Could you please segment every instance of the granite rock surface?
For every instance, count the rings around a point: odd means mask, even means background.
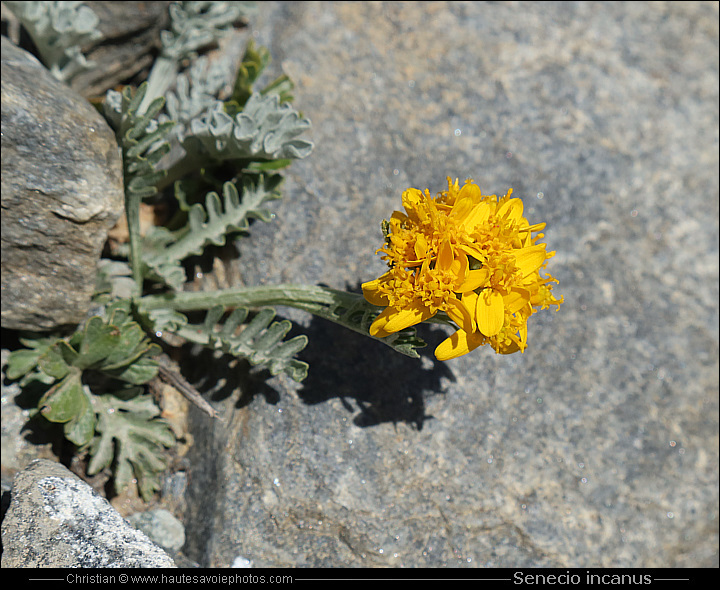
[[[131,567],[163,568],[174,567],[174,563],[164,551],[154,544],[141,532],[130,526],[110,505],[106,500],[95,493],[92,488],[60,464],[46,460],[35,460],[15,477],[11,494],[11,503],[2,523],[2,538],[3,544],[2,567],[80,568]]]
[[[95,285],[96,266],[109,230],[123,212],[122,164],[114,134],[105,121],[88,102],[57,80],[31,55],[2,37],[2,322],[4,328],[36,331],[56,329],[79,323],[87,312]]]
[[[351,291],[385,271],[375,251],[383,241],[379,222],[398,208],[404,188],[443,190],[448,176],[474,179],[486,193],[503,193],[512,186],[531,223],[547,222],[545,242],[558,254],[548,264],[566,301],[558,312],[544,311],[530,318],[528,351],[505,357],[483,349],[447,363],[436,362],[431,351],[447,334],[439,328],[420,327],[429,345],[420,360],[408,359],[379,344],[297,311],[280,309],[311,342],[299,356],[311,364],[309,378],[299,385],[282,376],[270,379],[204,356],[195,364],[222,419],[213,421],[198,412],[191,415],[193,446],[184,465],[181,505],[187,539],[179,557],[204,566],[417,567],[718,567],[718,8],[716,3],[642,3],[274,2],[262,4],[252,29],[257,42],[268,46],[274,59],[266,81],[285,71],[296,81],[294,105],[312,120],[313,155],[291,166],[271,224],[256,223],[238,246],[241,256],[234,270],[241,284],[320,283]]]
[[[226,566],[240,559],[258,566],[718,567],[718,8],[716,3],[639,3],[263,2],[254,29],[258,42],[268,45],[274,60],[269,78],[285,70],[297,83],[294,105],[312,120],[313,156],[291,165],[275,221],[251,227],[251,237],[241,242],[238,270],[244,284],[307,283],[352,289],[382,274],[380,221],[398,209],[404,188],[444,190],[447,176],[474,179],[487,194],[514,189],[531,223],[547,221],[546,242],[557,253],[548,265],[566,302],[557,313],[545,310],[530,318],[528,351],[505,357],[484,349],[444,364],[433,360],[432,349],[447,335],[440,329],[421,330],[431,346],[421,360],[407,359],[378,344],[296,311],[283,311],[311,341],[301,357],[310,363],[310,376],[300,387],[282,377],[266,381],[238,371],[224,377],[244,387],[241,399],[220,390],[212,398],[224,417],[215,423],[197,414],[188,480],[185,554],[205,566]]]

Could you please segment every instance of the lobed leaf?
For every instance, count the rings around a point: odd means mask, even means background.
[[[222,318],[225,312],[223,306],[216,306],[208,310],[203,324],[186,326],[176,333],[193,342],[204,344],[240,358],[245,358],[254,366],[266,367],[273,376],[283,372],[299,383],[307,376],[308,364],[293,357],[307,345],[307,337],[302,335],[286,341],[283,340],[293,325],[287,320],[272,322],[276,312],[270,308],[261,309],[249,323],[244,323],[249,312],[242,308],[235,309],[223,323]]]
[[[28,349],[20,349],[10,352],[8,359],[8,365],[5,373],[7,378],[11,380],[16,380],[31,373],[37,367],[39,359],[57,342],[58,338],[52,337],[44,338],[21,338],[20,341]]]
[[[63,423],[67,422],[81,414],[84,408],[84,393],[81,380],[81,371],[75,370],[70,372],[60,381],[48,390],[41,398],[38,406],[42,415],[51,422],[59,423]]]
[[[91,68],[94,64],[86,60],[80,48],[102,37],[102,33],[98,30],[99,19],[92,9],[78,1],[8,1],[2,3],[16,15],[30,35],[43,62],[57,79],[68,83],[76,74]]]
[[[140,389],[134,388],[126,391],[124,396],[106,395],[95,397],[98,420],[96,427],[97,434],[90,448],[91,459],[88,466],[88,473],[92,475],[109,466],[115,459],[115,488],[117,493],[122,492],[134,478],[137,479],[139,490],[144,499],[148,500],[160,486],[160,473],[166,468],[166,461],[163,455],[163,447],[170,447],[174,444],[175,438],[168,424],[164,420],[156,418],[160,412],[150,395],[139,395]]]
[[[309,141],[295,138],[310,128],[310,121],[300,116],[289,104],[280,102],[280,95],[272,93],[265,95],[255,93],[250,96],[242,111],[233,117],[226,113],[222,102],[218,101],[214,109],[207,111],[202,117],[192,120],[190,124],[190,133],[183,141],[183,147],[189,155],[202,156],[218,161],[238,159],[247,160],[273,160],[287,158],[294,159],[303,158],[309,155],[314,145]]]
[[[252,217],[268,222],[273,216],[262,204],[280,198],[278,187],[282,180],[280,174],[262,175],[246,174],[242,181],[242,200],[235,185],[229,182],[224,184],[222,201],[216,192],[207,193],[205,206],[197,203],[189,207],[188,216],[189,222],[186,230],[171,243],[164,241],[156,241],[154,251],[150,250],[144,261],[156,275],[164,279],[169,286],[178,289],[185,279],[185,274],[179,262],[190,256],[201,254],[208,245],[224,245],[229,234],[247,230]],[[166,231],[165,236],[172,238],[171,234]]]

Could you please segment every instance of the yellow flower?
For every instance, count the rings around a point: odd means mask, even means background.
[[[519,198],[511,198],[512,188],[499,200],[496,195],[483,195],[478,186],[468,179],[462,188],[448,177],[448,189],[432,198],[428,190],[408,189],[401,196],[405,213],[396,211],[384,225],[385,245],[380,250],[390,269],[379,278],[362,285],[364,296],[372,304],[386,308],[371,325],[370,334],[383,337],[422,322],[442,311],[459,329],[437,347],[435,353],[438,360],[447,360],[464,354],[484,344],[489,344],[499,353],[506,354],[525,350],[527,343],[527,321],[534,311],[563,303],[552,295],[551,283],[558,282],[551,276],[540,277],[540,272],[555,252],[547,252],[545,244],[539,243],[545,224],[530,225],[523,215],[523,203]]]

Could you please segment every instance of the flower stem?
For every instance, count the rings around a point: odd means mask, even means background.
[[[179,292],[145,296],[138,299],[138,306],[144,313],[156,309],[171,309],[181,312],[209,309],[220,304],[226,308],[243,307],[285,306],[299,309],[335,323],[353,331],[382,342],[400,352],[414,358],[419,356],[415,349],[425,345],[423,341],[415,336],[414,330],[407,330],[382,338],[370,336],[368,328],[381,309],[365,300],[362,294],[346,292],[322,286],[287,284],[246,287],[207,292]]]
[[[146,311],[163,308],[184,312],[207,309],[216,305],[222,305],[226,307],[256,307],[280,305],[300,309],[316,315],[327,316],[327,309],[338,306],[349,307],[365,301],[362,295],[350,293],[320,286],[285,284],[236,288],[207,292],[178,292],[159,295],[151,295],[143,297],[139,300],[139,305]]]

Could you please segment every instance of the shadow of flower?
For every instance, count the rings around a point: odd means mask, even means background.
[[[396,352],[380,342],[368,338],[325,320],[313,317],[308,327],[296,328],[297,332],[307,334],[309,341],[307,347],[299,354],[299,358],[310,364],[309,374],[297,395],[306,403],[312,405],[322,403],[333,398],[339,398],[350,413],[360,409],[353,422],[360,427],[372,426],[386,422],[405,422],[413,425],[419,430],[428,416],[425,411],[425,396],[443,392],[443,377],[455,382],[454,376],[446,365],[434,359],[431,347],[420,350],[421,359],[413,359]]]

